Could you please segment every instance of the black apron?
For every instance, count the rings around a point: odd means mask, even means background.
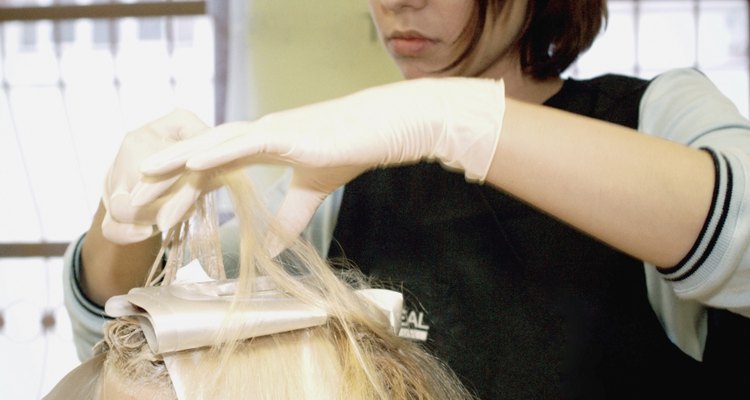
[[[407,332],[448,363],[467,386],[484,399],[644,399],[664,395],[693,397],[702,393],[718,394],[722,391],[708,381],[727,380],[682,352],[668,340],[648,301],[642,262],[599,242],[491,187],[467,183],[462,174],[450,173],[437,164],[424,164],[368,172],[347,184],[329,256],[333,260],[344,258],[384,284],[403,291],[407,303],[403,323]],[[635,128],[638,120],[638,107],[648,81],[612,75],[585,81],[567,80],[562,89],[546,105]],[[711,319],[747,325],[746,320],[713,313]],[[727,347],[719,354],[731,354],[731,347]]]

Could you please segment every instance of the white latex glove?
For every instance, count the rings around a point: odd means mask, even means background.
[[[102,201],[107,211],[102,224],[103,235],[110,241],[121,244],[133,243],[147,239],[159,231],[154,228],[165,198],[140,207],[133,207],[131,203],[131,192],[134,186],[144,178],[138,167],[145,158],[178,142],[207,130],[208,126],[193,114],[183,110],[177,110],[127,134],[123,140],[117,155],[106,176],[102,196]],[[161,177],[154,186],[161,185],[174,191],[176,195],[191,198],[199,196],[200,190],[207,185],[197,183],[201,178],[200,174],[193,173],[183,176],[176,174]],[[181,214],[187,214],[193,203],[187,204],[182,203],[179,207],[186,207]]]
[[[364,90],[345,97],[286,111],[270,114],[254,122],[229,123],[218,127],[208,133],[180,143],[146,160],[141,166],[141,172],[151,176],[173,173],[185,167],[192,171],[221,170],[235,168],[253,163],[271,163],[289,165],[295,170],[286,198],[277,214],[279,224],[294,238],[306,227],[317,208],[328,194],[367,170],[382,167],[436,160],[449,169],[463,171],[468,180],[482,182],[486,176],[500,135],[505,107],[504,86],[502,81],[467,78],[435,78],[410,80]],[[169,197],[163,207],[170,210],[158,222],[163,231],[184,218],[185,202],[190,203],[196,199],[164,193],[166,185],[142,182],[134,195],[134,205],[146,205],[160,196]]]

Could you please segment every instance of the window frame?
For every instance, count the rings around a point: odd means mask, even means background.
[[[79,19],[116,19],[132,17],[167,17],[211,15],[216,19],[227,20],[221,16],[228,11],[225,7],[217,7],[209,8],[207,0],[186,0],[184,1],[146,1],[131,3],[114,3],[70,5],[55,4],[43,6],[26,6],[0,5],[0,23],[21,21],[30,22],[44,20],[61,21]],[[53,257],[59,257],[63,255],[69,244],[68,242],[47,242],[25,243],[6,242],[0,244],[0,258]],[[224,81],[226,74],[221,66],[225,64],[217,58],[216,83],[215,87],[217,91],[217,116],[219,108],[223,109],[223,97],[218,94],[223,92],[225,85]],[[229,29],[219,24],[214,24],[218,35]],[[217,46],[217,57],[224,56],[226,46]]]

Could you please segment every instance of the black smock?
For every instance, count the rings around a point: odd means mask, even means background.
[[[329,256],[333,260],[344,258],[381,282],[403,291],[410,314],[405,316],[403,324],[426,331],[426,346],[450,365],[468,387],[484,399],[644,399],[664,396],[694,398],[705,393],[716,395],[728,389],[727,358],[740,357],[725,343],[740,332],[748,333],[746,320],[712,310],[708,351],[715,347],[717,355],[707,354],[703,363],[694,360],[669,341],[648,301],[642,262],[591,238],[496,189],[466,182],[463,175],[447,171],[437,164],[425,164],[369,171],[346,186]],[[636,128],[640,101],[649,81],[609,75],[585,81],[569,80],[545,105]],[[712,344],[721,331],[723,337],[716,346]]]

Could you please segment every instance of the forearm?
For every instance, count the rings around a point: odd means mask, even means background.
[[[161,245],[161,237],[156,235],[144,241],[127,245],[119,245],[109,241],[102,235],[101,226],[105,211],[104,206],[100,204],[91,226],[82,244],[80,280],[81,290],[93,302],[102,305],[112,296],[125,293],[131,288],[144,285],[146,276],[158,253]]]
[[[679,144],[656,138],[619,126],[558,111],[550,108],[523,103],[508,99],[502,133],[486,182],[506,191],[597,238],[636,257],[660,266],[672,266],[685,256],[696,240],[709,210],[714,182],[714,170],[710,156],[704,152]]]

